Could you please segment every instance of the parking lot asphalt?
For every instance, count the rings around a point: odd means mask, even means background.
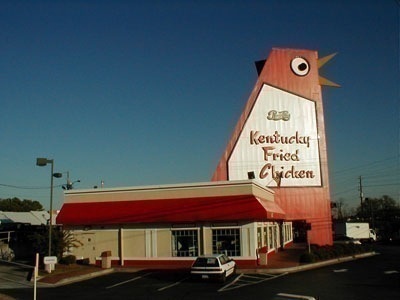
[[[267,266],[242,266],[237,269],[237,273],[241,273],[248,274],[255,273],[278,274],[298,272],[333,264],[344,262],[351,260],[367,257],[378,254],[376,252],[372,252],[351,256],[334,259],[314,263],[300,264],[299,259],[300,255],[305,252],[304,247],[294,247],[279,251],[270,257],[268,259]],[[66,271],[61,273],[48,274],[39,278],[38,282],[38,286],[55,286],[62,285],[84,280],[118,271],[119,272],[137,272],[149,268],[116,267],[107,269],[103,269],[99,267],[91,266],[84,266],[77,270]],[[175,272],[189,272],[189,269],[179,269],[169,266],[157,266],[152,269],[156,269],[169,270]]]
[[[237,271],[240,275],[248,275],[257,273],[261,275],[270,276],[281,276],[278,274],[284,274],[298,272],[321,267],[340,263],[367,257],[379,254],[380,253],[372,252],[352,256],[344,257],[337,259],[333,259],[316,263],[300,264],[299,261],[299,255],[304,252],[304,248],[302,249],[287,249],[277,253],[269,259],[268,266],[261,266],[245,268],[238,268]],[[114,272],[131,272],[150,271],[149,269],[137,268],[130,268],[120,267],[105,269],[94,266],[82,266],[79,268],[69,268],[71,269],[66,268],[61,272],[56,272],[49,274],[41,274],[38,279],[37,286],[41,288],[48,288],[61,286],[90,279],[99,276],[110,274]],[[168,272],[185,272],[189,273],[189,269],[174,269],[169,266],[162,269]],[[8,298],[7,296],[0,293],[0,299],[4,299],[8,300],[14,298]],[[33,288],[33,281],[30,282]]]

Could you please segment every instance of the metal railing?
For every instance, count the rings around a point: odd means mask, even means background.
[[[6,242],[9,243],[11,238],[11,233],[13,233],[16,231],[3,231],[1,232],[0,233],[0,242],[8,241]]]
[[[36,257],[35,262],[36,260],[35,266],[20,263],[8,261],[9,260],[4,260],[0,259],[0,264],[2,264],[5,266],[9,265],[9,266],[22,268],[23,269],[29,269],[28,276],[26,279],[28,281],[33,281],[33,299],[36,300],[37,294],[37,279],[38,275],[39,259],[39,254],[36,254]],[[9,273],[8,278],[10,275]],[[19,276],[21,275],[16,275]]]

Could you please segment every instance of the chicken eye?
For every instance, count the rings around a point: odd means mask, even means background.
[[[310,69],[310,68],[309,64],[307,60],[301,57],[297,57],[293,59],[292,60],[290,65],[292,70],[296,75],[300,76],[304,76],[308,74]]]

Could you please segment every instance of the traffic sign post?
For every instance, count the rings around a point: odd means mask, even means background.
[[[51,273],[52,270],[55,270],[55,264],[57,264],[57,257],[55,256],[46,256],[45,258],[44,256],[44,261],[43,261],[45,266],[45,270],[49,273]]]

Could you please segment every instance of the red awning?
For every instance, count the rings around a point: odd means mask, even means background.
[[[260,199],[252,195],[242,195],[238,196],[226,196],[214,197],[153,200],[117,201],[102,202],[66,203],[63,205],[57,219],[57,224],[70,225],[122,224],[137,223],[175,223],[190,222],[213,221],[237,221],[242,220],[263,221],[275,219],[284,219],[285,215],[283,211],[275,202]]]

